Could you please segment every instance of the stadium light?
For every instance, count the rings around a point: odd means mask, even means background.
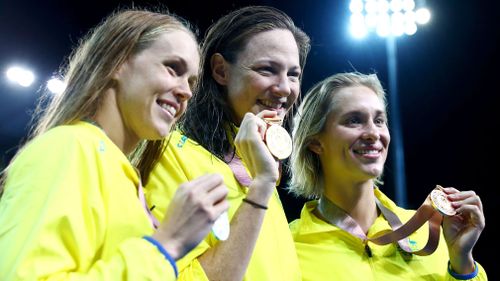
[[[35,80],[35,76],[33,72],[31,70],[18,66],[12,66],[7,69],[6,74],[7,78],[12,82],[16,83],[21,86],[24,87],[28,87],[32,85]]]
[[[403,207],[407,207],[406,182],[404,158],[403,140],[397,87],[397,49],[396,38],[404,35],[411,36],[417,32],[419,25],[428,23],[431,17],[431,13],[425,6],[424,0],[418,0],[417,4],[414,0],[351,0],[349,7],[351,13],[350,20],[350,32],[352,36],[358,39],[365,37],[372,32],[386,39],[386,48],[389,86],[388,96],[389,100],[389,112],[391,120],[390,124],[391,128],[394,169],[394,192],[397,204]]]
[[[54,77],[47,81],[46,86],[48,90],[52,93],[56,95],[58,95],[62,94],[66,87],[66,86],[65,82],[60,79],[61,78]]]
[[[414,0],[350,0],[349,9],[351,11],[350,24],[350,30],[352,35],[356,38],[362,38],[371,32],[375,32],[382,37],[393,36],[397,37],[405,34],[409,36],[414,35],[418,29],[417,25],[425,24],[429,22],[431,15],[429,10],[421,5],[417,6]]]

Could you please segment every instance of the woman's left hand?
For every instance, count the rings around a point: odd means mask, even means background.
[[[461,191],[451,188],[444,188],[444,192],[449,195],[447,197],[451,202],[457,213],[455,216],[445,216],[443,223],[443,232],[447,244],[450,257],[450,262],[454,271],[458,273],[468,273],[473,266],[472,250],[485,226],[485,220],[482,203],[478,195],[473,191]]]

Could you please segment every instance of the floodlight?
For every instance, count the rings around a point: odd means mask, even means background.
[[[10,81],[14,82],[23,87],[29,87],[34,82],[35,78],[34,73],[30,70],[22,67],[16,66],[14,66],[9,68],[6,72],[7,77]]]
[[[66,85],[61,79],[57,78],[50,78],[52,79],[48,80],[46,86],[49,91],[54,94],[59,95],[65,90],[66,86]]]

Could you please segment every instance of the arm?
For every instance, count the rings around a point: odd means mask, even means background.
[[[199,258],[199,260],[206,274],[210,280],[242,280],[245,273],[251,257],[266,213],[265,209],[257,208],[249,204],[242,203],[233,217],[231,223],[231,233],[228,240],[217,244],[202,254]],[[275,189],[276,183],[279,177],[278,165],[268,150],[263,141],[264,134],[267,126],[263,120],[251,113],[247,113],[240,127],[235,143],[238,152],[248,166],[253,178],[252,184],[251,184],[246,198],[261,205],[267,206],[269,200]]]
[[[155,280],[175,280],[173,269],[157,249],[141,236],[150,233],[149,223],[144,216],[144,212],[138,204],[133,183],[124,174],[118,162],[118,173],[99,173],[96,167],[103,166],[109,167],[112,163],[103,161],[92,145],[80,143],[80,136],[74,138],[65,133],[55,133],[37,140],[23,151],[8,170],[5,192],[0,202],[0,275],[0,280],[138,280],[144,279]],[[99,185],[107,174],[119,183],[112,188]],[[115,212],[113,217],[109,213],[110,207]],[[120,221],[107,220],[118,216]],[[120,223],[123,228],[113,231]]]
[[[445,217],[443,223],[443,233],[448,246],[451,270],[456,273],[461,274],[466,274],[474,272],[475,268],[474,260],[472,254],[472,250],[485,226],[485,221],[482,204],[480,198],[472,191],[459,192],[456,188],[445,188],[444,191],[448,194],[448,198],[457,211],[458,215],[450,217]]]
[[[224,200],[228,192],[220,175],[214,174],[202,176],[190,182],[181,185],[175,194],[169,206],[162,224],[152,236],[156,240],[161,243],[165,250],[176,260],[183,256],[203,239],[209,232],[214,222],[229,206],[228,202]]]

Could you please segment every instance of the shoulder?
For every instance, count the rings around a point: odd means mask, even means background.
[[[58,126],[49,130],[43,134],[31,140],[24,146],[19,154],[21,158],[26,155],[32,157],[39,154],[46,155],[50,154],[53,156],[60,154],[62,154],[74,152],[76,147],[85,147],[85,143],[89,143],[96,139],[96,134],[81,124],[78,123],[73,125],[64,125]]]

